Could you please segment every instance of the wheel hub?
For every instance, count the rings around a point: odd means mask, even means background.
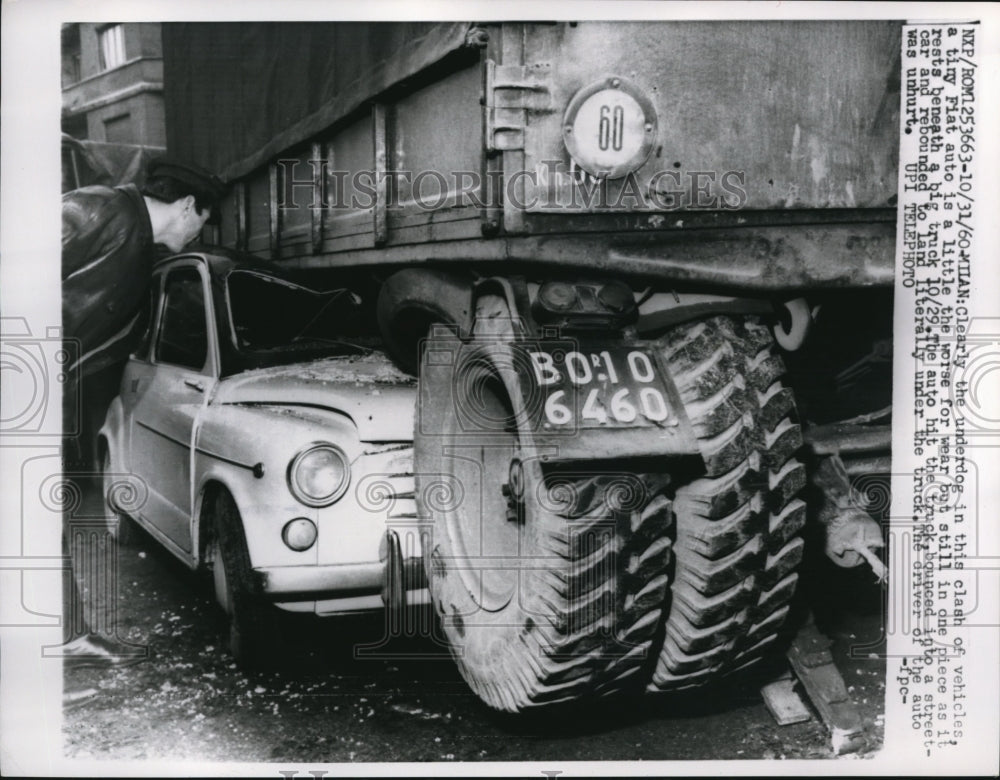
[[[525,481],[523,464],[518,456],[514,456],[511,460],[508,472],[508,481],[501,485],[501,491],[506,499],[506,518],[508,522],[524,523],[524,497]]]
[[[520,460],[520,444],[517,429],[509,422],[514,418],[509,395],[499,376],[486,368],[478,368],[483,374],[470,376],[470,385],[477,388],[476,405],[484,419],[508,421],[501,430],[493,430],[475,447],[468,447],[470,437],[467,431],[452,431],[454,444],[466,446],[457,451],[463,455],[450,458],[448,464],[453,476],[463,487],[466,498],[447,518],[449,536],[453,540],[460,573],[470,596],[480,610],[493,613],[503,611],[516,597],[520,578],[518,561],[522,553],[525,510],[524,494],[530,489],[526,486],[527,476]]]

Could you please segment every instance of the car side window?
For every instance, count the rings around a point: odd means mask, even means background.
[[[164,287],[164,300],[160,328],[155,350],[155,361],[197,370],[204,368],[208,351],[208,336],[205,312],[204,287],[201,275],[196,268],[188,267],[174,270],[167,276]]]

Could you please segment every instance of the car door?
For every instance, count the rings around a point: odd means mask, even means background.
[[[158,316],[160,309],[163,276],[158,274],[153,277],[150,289],[149,309],[146,315],[148,320],[147,327],[139,343],[126,364],[119,390],[119,398],[121,402],[125,422],[122,434],[121,448],[122,465],[138,476],[132,456],[132,424],[137,403],[148,390],[155,372],[155,368],[151,361],[152,342],[157,329]]]
[[[199,258],[180,262],[164,271],[160,312],[151,350],[149,374],[141,378],[134,402],[132,434],[132,461],[134,469],[146,482],[148,496],[143,516],[157,533],[185,553],[191,553],[192,461],[192,442],[202,412],[217,380],[218,358],[214,335],[213,317],[207,269]]]

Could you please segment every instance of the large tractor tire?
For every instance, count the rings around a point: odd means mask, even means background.
[[[648,665],[668,585],[670,502],[662,493],[666,476],[609,472],[607,468],[563,472],[546,469],[526,432],[509,345],[510,317],[503,299],[486,295],[477,300],[474,341],[483,346],[476,356],[442,381],[454,381],[458,397],[429,388],[429,402],[420,404],[420,427],[430,435],[417,435],[415,450],[418,503],[423,517],[433,517],[433,530],[423,548],[432,599],[462,676],[485,702],[496,709],[513,712],[630,687],[642,690],[642,667]],[[432,341],[427,350],[431,355],[454,344]],[[472,431],[462,423],[469,416],[483,424]]]
[[[696,684],[744,663],[776,637],[795,586],[794,568],[802,549],[796,534],[803,518],[793,496],[802,483],[802,471],[790,457],[799,444],[798,428],[789,421],[793,401],[776,379],[781,369],[765,327],[721,317],[679,327],[660,343],[702,446],[703,472],[680,485],[649,462],[595,460],[591,468],[557,469],[541,460],[527,428],[509,337],[514,333],[505,301],[490,294],[477,300],[471,353],[451,368],[434,367],[435,354],[458,354],[454,337],[432,337],[422,370],[420,420],[415,444],[417,497],[422,516],[434,522],[423,551],[432,599],[462,676],[486,703],[499,710],[514,711],[625,691],[662,690]]]
[[[805,467],[793,457],[802,442],[791,393],[780,381],[784,368],[774,349],[770,329],[752,318],[717,317],[679,327],[662,340],[662,355],[697,435],[706,474],[677,488],[674,498],[676,529],[671,597],[663,644],[648,688],[653,692],[699,685],[754,662],[780,635],[797,582],[804,543],[799,533],[805,521],[805,502],[795,497],[805,485]]]

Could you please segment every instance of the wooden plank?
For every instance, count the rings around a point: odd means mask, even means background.
[[[311,165],[313,172],[313,197],[310,205],[311,253],[316,254],[321,251],[323,240],[323,218],[324,214],[326,181],[325,169],[326,159],[323,154],[324,145],[317,141],[312,144],[311,151]]]
[[[235,191],[236,195],[235,199],[236,241],[237,250],[246,252],[248,248],[247,213],[246,182],[242,180],[236,183]]]
[[[787,654],[792,669],[802,684],[810,700],[820,715],[830,734],[832,747],[835,754],[855,752],[864,746],[863,724],[860,713],[850,698],[843,679],[832,658],[829,648],[832,642],[818,630],[811,620],[799,630]]]
[[[761,692],[765,705],[771,713],[778,725],[783,726],[806,721],[810,719],[810,713],[804,701],[795,689],[795,682],[789,670],[772,682],[762,687]]]
[[[273,161],[268,165],[269,185],[269,245],[272,259],[276,259],[280,256],[281,238],[281,188],[283,184],[278,165]]]
[[[373,138],[375,182],[376,198],[373,211],[373,218],[374,242],[375,246],[381,246],[385,244],[388,238],[387,219],[387,167],[386,108],[385,104],[375,103],[372,107],[372,126]]]

